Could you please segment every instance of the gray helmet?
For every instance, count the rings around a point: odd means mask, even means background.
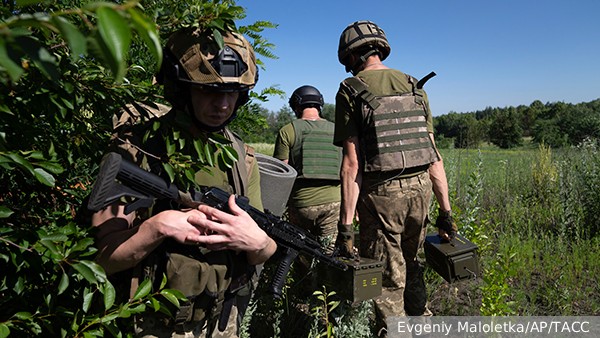
[[[296,89],[292,94],[289,100],[289,104],[291,108],[296,114],[298,116],[301,112],[302,109],[308,106],[315,106],[320,112],[324,104],[323,96],[322,95],[317,88],[309,85],[305,85]]]
[[[357,51],[366,53],[360,56],[364,58],[377,50],[380,54],[381,60],[385,59],[389,56],[391,49],[384,31],[374,23],[370,21],[356,21],[345,28],[340,37],[338,49],[338,58],[340,63],[345,66],[347,73],[357,66],[349,64],[349,55],[353,52]]]

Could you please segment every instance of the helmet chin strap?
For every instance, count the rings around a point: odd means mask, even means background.
[[[367,60],[371,55],[378,53],[378,49],[371,49],[360,57],[354,64],[351,68],[350,71],[352,75],[355,75],[362,70],[362,66]]]

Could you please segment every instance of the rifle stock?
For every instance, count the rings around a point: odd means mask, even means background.
[[[203,187],[199,190],[189,194],[182,192],[174,185],[168,183],[158,176],[142,169],[136,165],[123,159],[118,153],[110,152],[105,155],[101,163],[99,173],[91,192],[87,208],[93,211],[99,211],[112,204],[124,197],[132,198],[133,202],[126,205],[125,213],[130,213],[140,208],[151,206],[155,199],[170,199],[186,207],[195,208],[202,203],[229,213],[228,201],[230,194],[223,190],[215,187]],[[277,297],[281,296],[285,278],[294,259],[302,252],[321,261],[344,271],[348,269],[347,265],[341,261],[324,253],[321,246],[307,231],[287,222],[272,214],[263,212],[251,206],[247,198],[242,196],[236,196],[236,204],[250,215],[263,231],[276,242],[283,255],[272,282],[270,290]]]

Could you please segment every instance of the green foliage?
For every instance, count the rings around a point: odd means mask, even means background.
[[[66,0],[57,2],[25,1],[3,1],[0,24],[0,219],[0,338],[9,335],[30,337],[121,336],[131,335],[131,316],[146,311],[169,312],[183,298],[176,290],[151,290],[149,282],[142,282],[132,300],[121,299],[114,285],[94,261],[96,253],[84,203],[111,131],[113,114],[126,103],[137,101],[162,101],[160,87],[152,85],[152,76],[160,63],[161,43],[171,30],[187,25],[202,25],[218,32],[246,15],[233,1],[189,1],[95,2]],[[595,276],[600,275],[598,232],[600,228],[600,157],[597,150],[599,100],[579,105],[534,102],[530,107],[515,107],[515,119],[521,121],[522,132],[547,145],[579,145],[562,151],[540,149],[535,153],[519,150],[508,152],[482,150],[474,161],[464,149],[451,150],[453,156],[445,156],[454,202],[466,230],[482,248],[485,282],[481,289],[481,314],[508,315],[521,308],[531,314],[600,314],[600,301]],[[217,137],[198,145],[185,136],[170,131],[168,141],[171,156],[164,164],[174,180],[189,181],[189,173],[204,165],[229,165],[236,157],[229,144]],[[365,305],[356,313],[342,302],[334,310],[333,295],[323,292],[318,314],[328,314],[327,325],[317,328],[316,335],[366,336],[372,309]],[[283,92],[273,87],[251,95],[253,101],[239,112],[237,128],[248,135],[274,135],[279,128],[293,119],[293,113],[284,107],[276,114],[261,109],[256,103]],[[446,128],[459,147],[474,147],[485,138],[494,108],[466,117],[439,118],[437,127]],[[270,331],[250,331],[259,336],[282,336],[289,323],[308,322],[311,314],[292,312],[293,300],[277,301],[272,299],[266,315],[258,305],[252,316],[271,326]],[[271,44],[260,36],[263,29],[277,26],[264,21],[237,29],[247,35],[260,56],[274,58]],[[179,156],[179,150],[192,146],[201,162]],[[530,165],[532,157],[537,163],[533,169]]]
[[[42,228],[35,232],[25,231],[16,227],[2,228],[0,240],[3,247],[9,249],[0,251],[0,268],[3,272],[3,277],[0,283],[0,316],[5,333],[0,336],[6,336],[10,333],[16,336],[53,336],[58,337],[103,336],[109,333],[116,335],[124,328],[128,329],[128,325],[119,324],[118,319],[127,319],[136,314],[145,311],[150,304],[156,312],[164,306],[156,297],[161,296],[172,302],[178,303],[182,296],[174,290],[163,289],[151,294],[147,283],[143,283],[131,300],[121,303],[117,302],[115,289],[100,266],[93,261],[96,251],[93,240],[87,230],[72,222],[62,226],[52,225],[52,229]]]
[[[442,151],[450,185],[453,210],[457,211],[459,230],[478,245],[483,274],[481,279],[448,285],[439,282],[440,276],[428,276],[431,308],[437,315],[597,315],[600,310],[600,299],[597,295],[597,287],[592,277],[600,273],[597,218],[598,208],[598,163],[597,143],[590,141],[577,147],[552,150],[543,144],[538,149],[500,150],[484,150],[472,151],[456,149]]]
[[[518,247],[511,266],[512,273],[518,277],[507,278],[512,291],[509,296],[515,303],[519,315],[536,315],[542,313],[549,316],[561,316],[581,314],[597,314],[600,309],[598,305],[598,299],[594,295],[597,287],[592,274],[600,268],[598,261],[598,250],[589,248],[597,248],[597,241],[570,240],[565,237],[540,236],[536,238],[519,238],[515,236],[504,240]]]
[[[265,109],[260,110],[261,121],[265,123],[259,133],[251,133],[252,130],[247,127],[242,129],[237,122],[234,126],[243,139],[249,142],[256,143],[267,143],[274,144],[275,140],[280,128],[294,120],[295,116],[289,107],[285,106],[278,113],[272,113]],[[267,155],[273,155],[271,153]]]
[[[359,338],[367,338],[373,336],[372,329],[372,322],[374,311],[373,306],[373,302],[369,301],[363,301],[358,304],[350,305],[346,302],[341,302],[340,305],[333,315],[335,322],[335,332],[337,333],[336,337]]]
[[[481,315],[486,316],[508,316],[516,314],[515,306],[515,302],[510,300],[512,291],[508,281],[513,276],[511,272],[511,262],[515,256],[515,251],[504,254],[497,253],[495,261],[491,262],[491,266],[484,269],[483,276],[484,285],[482,286],[483,292],[481,311]]]
[[[335,333],[334,326],[332,322],[330,322],[330,317],[332,313],[340,304],[340,300],[330,300],[336,293],[335,291],[327,292],[325,286],[323,286],[323,291],[315,291],[313,294],[319,302],[319,304],[311,309],[311,311],[317,327],[319,322],[322,322],[323,329],[316,331],[321,333],[315,336],[317,337],[334,337]]]
[[[434,117],[434,124],[437,138],[452,138],[456,148],[476,148],[482,140],[488,140],[499,147],[505,149],[513,148],[522,145],[523,137],[532,137],[535,143],[543,143],[555,148],[571,145],[577,145],[587,139],[598,139],[600,135],[600,98],[594,101],[575,104],[568,104],[561,102],[548,103],[544,104],[537,99],[528,106],[521,105],[517,107],[493,108],[489,107],[473,113],[458,113],[454,112]]]
[[[532,185],[532,194],[528,196],[532,206],[538,206],[546,210],[550,211],[549,215],[558,215],[557,211],[552,212],[552,209],[559,205],[559,200],[558,169],[557,164],[553,162],[551,148],[543,144],[540,144],[538,153],[531,167]],[[556,230],[555,226],[557,219],[546,218],[547,227],[551,229]]]
[[[600,154],[598,150],[598,141],[587,140],[579,146],[564,150],[557,161],[559,170],[560,202],[562,213],[561,225],[559,233],[564,234],[573,239],[579,238],[590,239],[597,237],[600,233],[600,220],[597,216],[600,212],[600,171]],[[574,223],[582,226],[573,227]]]
[[[260,142],[264,139],[264,135],[268,133],[269,127],[267,123],[267,111],[257,103],[251,102],[242,107],[238,111],[238,115],[234,121],[230,124],[230,128],[236,132],[245,142]]]
[[[502,110],[493,115],[489,130],[489,138],[492,143],[503,149],[508,149],[523,145],[523,135],[521,126],[521,122],[517,115],[515,108],[508,108],[510,109]]]
[[[178,114],[174,122],[168,120],[164,122],[157,120],[152,123],[152,127],[146,133],[143,138],[145,141],[154,138],[160,138],[160,142],[165,142],[165,152],[162,157],[158,158],[162,163],[163,168],[172,183],[181,189],[186,190],[195,186],[195,176],[198,171],[209,170],[209,167],[218,167],[225,171],[233,167],[234,163],[239,159],[231,141],[221,134],[215,133],[210,134],[206,139],[196,137],[186,132],[186,126],[194,122],[189,114]],[[155,157],[155,154],[144,153],[144,157]],[[147,158],[141,162],[148,163]]]
[[[147,282],[142,283],[135,297],[130,300],[121,297],[100,266],[95,263],[94,236],[85,206],[88,193],[111,133],[113,115],[127,103],[134,101],[162,102],[161,88],[153,84],[153,76],[161,62],[163,39],[172,31],[187,24],[203,25],[218,32],[244,16],[244,11],[232,1],[206,1],[176,2],[165,0],[113,2],[66,0],[56,2],[34,1],[4,1],[0,11],[0,188],[0,272],[0,337],[11,336],[36,337],[126,336],[132,333],[132,315],[147,311],[168,312],[179,304],[182,295],[174,290],[151,290]],[[167,138],[171,155],[165,165],[174,180],[189,181],[189,172],[205,165],[229,165],[238,158],[228,142],[216,136],[204,143],[195,143],[184,135],[170,132]],[[258,54],[273,58],[270,44],[260,35],[261,29],[273,27],[271,23],[262,21],[239,30],[252,35]],[[179,156],[179,150],[192,146],[203,162]],[[277,90],[273,89],[251,97],[260,101]],[[253,123],[251,115],[245,122]]]
[[[484,134],[484,125],[477,120],[474,114],[467,114],[449,113],[449,114],[435,118],[434,121],[435,131],[436,137],[441,136],[454,139],[454,148],[476,148],[480,143]]]
[[[533,130],[534,140],[539,143],[547,144],[553,147],[562,147],[567,146],[569,142],[567,134],[562,132],[560,127],[556,120],[548,120],[543,119],[536,121]]]
[[[117,82],[123,81],[127,66],[126,55],[131,43],[132,31],[136,32],[146,43],[151,52],[160,60],[162,53],[158,33],[155,26],[149,23],[142,11],[132,2],[121,5],[105,2],[92,2],[79,8],[62,8],[58,6],[44,12],[28,12],[29,7],[17,8],[17,15],[6,18],[0,26],[1,37],[0,54],[7,56],[1,59],[0,64],[6,72],[0,73],[2,83],[17,82],[30,67],[29,62],[33,62],[36,67],[46,78],[56,81],[61,71],[59,66],[61,56],[68,56],[73,61],[90,56],[101,60],[108,66]]]
[[[483,159],[481,151],[478,151],[474,170],[470,173],[465,195],[464,200],[460,204],[465,209],[460,209],[457,214],[460,226],[460,232],[477,245],[481,253],[488,252],[490,245],[490,237],[487,232],[488,224],[488,220],[482,216],[482,199],[484,194]]]
[[[259,153],[267,155],[272,156],[274,151],[274,144],[266,143],[252,143],[248,145],[252,146],[255,149],[257,153]]]
[[[335,120],[335,106],[336,105],[332,104],[325,103],[322,110],[321,114],[323,118],[327,119],[329,121],[334,122]]]
[[[252,44],[256,54],[272,59],[278,59],[278,57],[271,51],[276,47],[259,34],[267,28],[272,29],[279,26],[268,21],[259,21],[255,23],[247,26],[240,27],[239,31],[252,39],[253,43]],[[270,87],[263,90],[262,95],[279,95],[282,93],[275,87]],[[257,65],[264,69],[264,64],[259,58],[257,61]]]
[[[91,3],[79,8],[61,7],[61,3],[45,7],[43,12],[38,12],[38,6],[14,7],[12,11],[2,11],[3,19],[0,25],[0,54],[4,55],[0,62],[0,170],[0,207],[3,226],[0,230],[0,269],[3,273],[0,289],[0,321],[3,335],[72,337],[77,336],[102,336],[110,332],[116,336],[121,330],[116,320],[143,311],[150,296],[146,294],[131,302],[117,303],[115,297],[115,290],[102,269],[93,261],[96,251],[92,234],[80,210],[97,159],[107,139],[112,111],[137,92],[145,96],[153,91],[142,87],[129,85],[124,77],[127,69],[127,56],[133,32],[149,43],[148,47],[158,59],[161,52],[155,28],[135,4]],[[80,5],[75,0],[65,5]]]

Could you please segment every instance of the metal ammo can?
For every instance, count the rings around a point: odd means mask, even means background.
[[[339,260],[347,264],[348,268],[345,272],[322,263],[317,265],[318,276],[322,278],[320,282],[327,287],[327,291],[336,291],[338,296],[354,303],[374,298],[380,296],[382,291],[382,277],[383,263],[380,261],[361,257],[358,259],[353,259],[338,257]]]
[[[424,247],[426,262],[441,276],[449,283],[456,282],[462,280],[475,278],[480,276],[480,270],[477,252],[478,247],[460,234],[456,234],[454,238],[449,242],[442,241],[440,236],[436,234],[429,234],[425,240]]]

